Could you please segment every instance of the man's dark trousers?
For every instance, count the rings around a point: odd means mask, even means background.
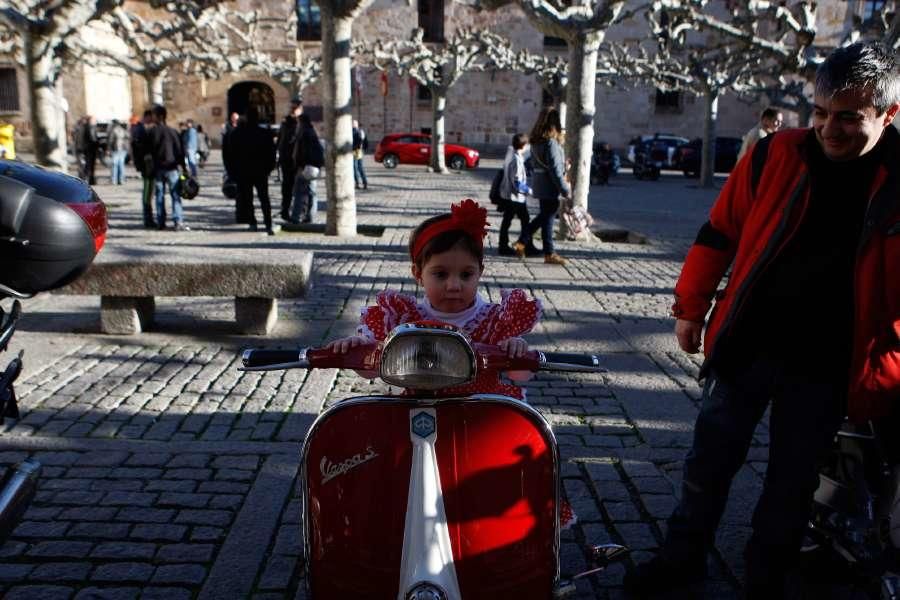
[[[281,163],[281,215],[285,220],[289,220],[291,211],[291,207],[293,199],[293,188],[296,175],[296,168],[292,162],[290,163]]]
[[[681,500],[669,520],[666,540],[662,550],[665,557],[674,561],[703,560],[713,544],[715,533],[724,509],[731,481],[744,462],[756,427],[771,398],[772,402],[769,424],[769,461],[762,494],[752,517],[753,531],[745,552],[747,584],[779,584],[800,548],[809,516],[812,495],[818,484],[817,468],[827,452],[844,415],[845,382],[828,371],[811,372],[791,365],[789,359],[757,358],[727,377],[713,370],[705,384],[700,412],[696,423],[693,446],[685,461]]]
[[[253,189],[255,187],[262,210],[265,227],[267,231],[272,229],[272,221],[270,200],[268,190],[268,176],[264,175],[253,179],[241,179],[238,183],[238,198],[249,207],[249,224],[254,230],[257,226],[257,222],[253,205]]]

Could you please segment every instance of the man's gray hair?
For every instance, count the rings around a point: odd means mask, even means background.
[[[897,66],[893,51],[876,42],[858,43],[835,49],[818,68],[816,75],[815,95],[829,98],[840,92],[852,89],[868,89],[872,91],[872,100],[878,114],[884,113],[892,104],[900,103],[900,76],[897,71]]]

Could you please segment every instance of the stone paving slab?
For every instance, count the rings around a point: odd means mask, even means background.
[[[355,331],[359,313],[387,285],[413,294],[406,245],[412,226],[464,196],[485,199],[497,161],[485,160],[482,169],[444,176],[405,166],[391,171],[369,164],[370,190],[357,195],[359,223],[384,228],[383,235],[336,238],[313,231],[281,232],[270,238],[233,223],[233,204],[218,195],[221,167],[215,159],[201,174],[201,195],[184,205],[190,232],[143,230],[139,205],[139,181],[131,177],[125,186],[97,185],[110,210],[109,249],[117,252],[159,246],[200,257],[227,248],[245,248],[289,260],[292,252],[315,254],[308,297],[281,302],[279,325],[270,337],[235,336],[229,331],[234,309],[231,299],[199,298],[159,299],[155,329],[139,337],[113,338],[99,334],[96,297],[43,295],[28,302],[12,350],[28,347],[19,393],[24,417],[0,437],[0,467],[34,454],[46,464],[37,500],[0,554],[0,595],[6,598],[304,598],[297,477],[300,443],[322,409],[350,396],[386,393],[389,387],[338,370],[244,373],[237,370],[240,348],[252,345],[312,345]],[[696,378],[701,360],[677,350],[668,313],[681,261],[715,194],[677,176],[641,183],[622,173],[608,186],[591,190],[591,211],[601,222],[650,234],[650,244],[558,243],[558,251],[570,259],[565,268],[493,255],[500,215],[492,211],[483,292],[494,301],[504,287],[523,287],[544,303],[545,317],[528,339],[535,348],[601,353],[607,374],[541,374],[527,384],[528,400],[552,422],[560,447],[564,492],[580,517],[577,526],[564,533],[561,554],[564,575],[586,568],[586,545],[612,541],[632,546],[631,562],[649,556],[659,544],[677,494],[700,391]],[[672,597],[726,599],[738,597],[743,545],[766,463],[767,428],[763,422],[727,508],[706,588]],[[579,581],[577,598],[620,599],[624,564]]]

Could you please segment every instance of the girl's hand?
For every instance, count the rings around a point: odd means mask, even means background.
[[[346,354],[350,349],[369,342],[368,339],[362,336],[357,335],[330,341],[324,348],[338,354]]]
[[[498,345],[502,350],[506,351],[509,357],[514,358],[522,357],[528,350],[528,345],[526,341],[518,336],[500,341]]]

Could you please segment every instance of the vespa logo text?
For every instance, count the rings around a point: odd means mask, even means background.
[[[338,463],[331,463],[326,456],[320,462],[320,469],[322,476],[322,483],[323,485],[332,479],[347,472],[356,467],[378,456],[372,447],[367,447],[365,454],[361,453],[357,454]]]

